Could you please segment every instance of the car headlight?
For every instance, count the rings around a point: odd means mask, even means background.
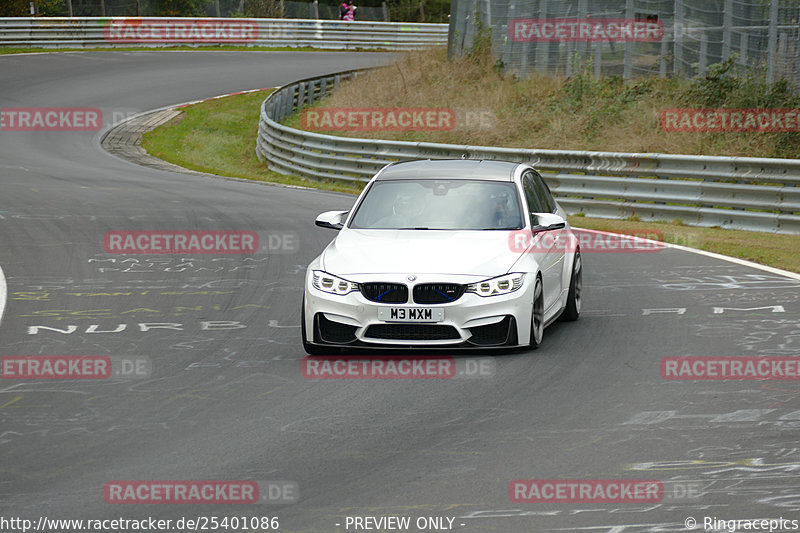
[[[345,295],[355,291],[359,291],[358,284],[341,278],[320,270],[314,270],[312,273],[312,283],[314,287],[324,292],[339,295]]]
[[[467,285],[466,292],[471,292],[483,297],[508,294],[517,290],[522,287],[525,275],[522,273],[513,273],[489,279],[480,282]]]

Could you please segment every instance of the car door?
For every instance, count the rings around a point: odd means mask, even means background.
[[[558,302],[562,290],[563,263],[565,259],[565,247],[561,241],[564,237],[563,230],[553,230],[546,232],[541,232],[533,235],[533,243],[534,257],[541,267],[543,281],[544,305],[546,311]],[[522,177],[522,183],[528,209],[531,227],[536,227],[538,223],[535,213],[553,213],[555,209],[555,203],[542,182],[537,184],[533,171],[526,171]]]

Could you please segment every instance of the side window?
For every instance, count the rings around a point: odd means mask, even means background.
[[[552,194],[541,176],[535,173],[531,173],[532,180],[538,196],[546,208],[542,212],[546,211],[551,213],[555,213],[557,209],[556,203],[552,196]]]
[[[536,189],[535,183],[533,179],[533,175],[531,172],[527,172],[523,175],[522,184],[529,212],[547,212],[546,204],[542,202]],[[532,219],[531,223],[535,223]]]

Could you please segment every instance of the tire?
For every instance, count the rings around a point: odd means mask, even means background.
[[[544,317],[543,288],[541,278],[537,278],[534,293],[533,310],[531,320],[531,330],[529,346],[532,349],[536,349],[542,344],[544,329]]]
[[[582,262],[579,249],[575,255],[571,277],[566,307],[562,315],[562,319],[566,321],[574,321],[578,319],[581,309],[582,285]]]
[[[303,348],[308,355],[326,355],[328,352],[324,347],[318,346],[307,342],[306,337],[305,314],[305,301],[303,297],[303,300],[301,310],[301,328],[302,342]]]

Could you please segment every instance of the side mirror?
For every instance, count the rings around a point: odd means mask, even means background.
[[[565,219],[558,215],[551,213],[531,213],[533,222],[535,221],[532,228],[532,232],[535,233],[563,229],[566,227],[566,223]]]
[[[315,225],[320,227],[338,230],[342,229],[344,226],[344,222],[349,211],[329,211],[321,214],[315,219]]]

